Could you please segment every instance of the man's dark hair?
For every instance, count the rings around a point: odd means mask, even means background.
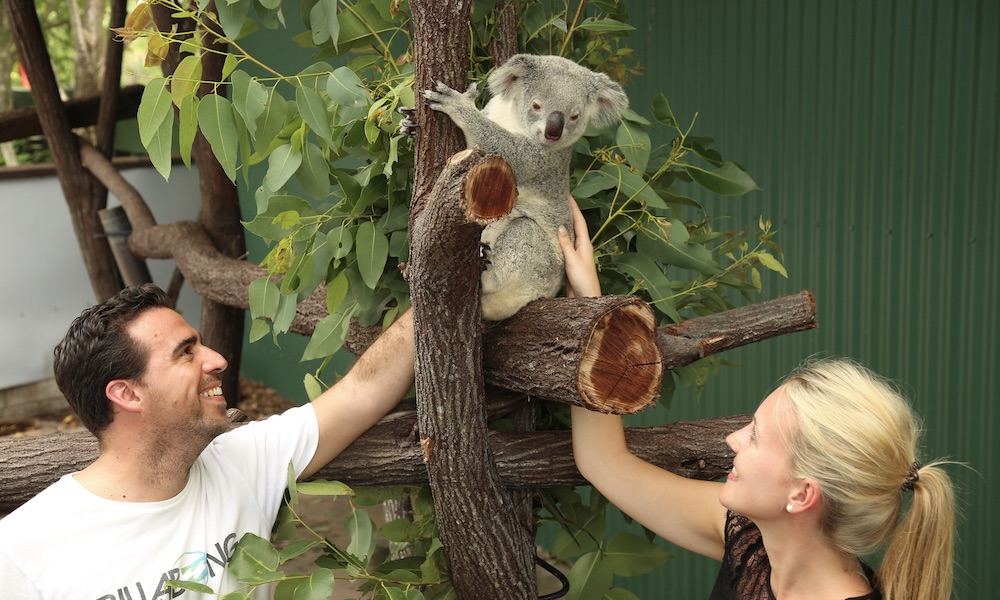
[[[97,437],[112,421],[111,403],[104,392],[108,383],[116,379],[142,380],[148,361],[147,349],[127,333],[127,326],[146,310],[158,307],[173,308],[173,302],[165,292],[154,284],[144,284],[125,288],[108,300],[85,310],[72,323],[63,339],[54,349],[54,372],[57,385],[84,426]]]

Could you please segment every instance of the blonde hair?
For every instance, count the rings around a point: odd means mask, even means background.
[[[863,556],[889,545],[875,577],[885,600],[944,600],[950,597],[953,575],[955,500],[951,480],[938,461],[921,467],[916,456],[921,424],[907,401],[886,379],[847,359],[826,359],[809,363],[792,373],[782,385],[783,397],[790,402],[797,418],[797,429],[790,437],[793,475],[817,480],[824,503],[823,533],[832,545],[848,555]],[[913,497],[909,510],[902,516],[905,493],[911,488]]]

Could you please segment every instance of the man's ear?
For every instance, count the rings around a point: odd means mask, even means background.
[[[788,506],[793,508],[788,512],[800,512],[821,506],[822,496],[818,482],[810,478],[803,478],[799,483],[789,500]]]
[[[115,379],[108,383],[105,391],[108,398],[118,409],[130,412],[137,412],[140,410],[141,400],[135,392],[133,388],[134,383],[130,380],[122,379]]]

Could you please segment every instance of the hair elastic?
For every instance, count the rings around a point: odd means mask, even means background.
[[[913,491],[915,482],[919,481],[919,471],[922,467],[921,461],[915,461],[912,466],[902,486],[902,491]]]

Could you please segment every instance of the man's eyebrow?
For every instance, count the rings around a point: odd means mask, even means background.
[[[177,356],[181,354],[183,350],[195,344],[199,339],[197,334],[194,334],[182,340],[176,344],[172,352],[171,356]]]

